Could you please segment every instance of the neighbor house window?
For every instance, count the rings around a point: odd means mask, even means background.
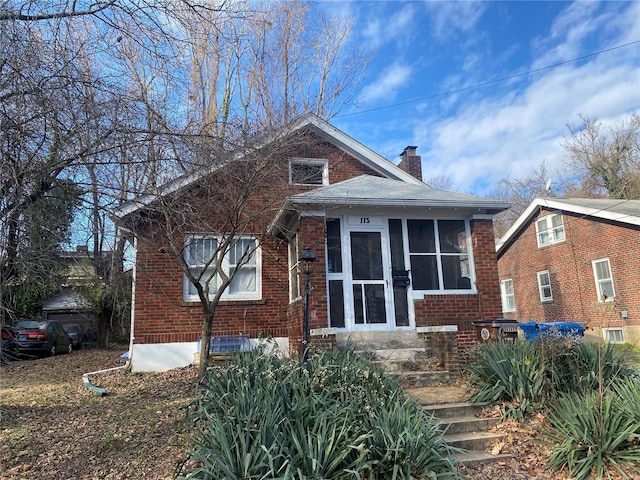
[[[468,243],[469,233],[468,226],[464,220],[407,220],[409,252],[411,267],[412,285],[414,290],[468,290],[472,289],[471,278],[471,272]]]
[[[516,310],[514,289],[513,286],[513,281],[510,277],[509,279],[500,280],[501,293],[502,307],[503,312],[510,312]]]
[[[290,184],[307,185],[328,185],[328,176],[327,161],[322,159],[306,159],[296,158],[289,161]]]
[[[601,331],[603,331],[603,335],[605,343],[613,343],[620,344],[624,343],[624,337],[622,328],[605,328]]]
[[[592,261],[595,282],[597,295],[599,302],[612,301],[615,295],[613,281],[610,266],[609,258],[605,258]]]
[[[540,247],[560,242],[565,240],[565,233],[562,214],[557,213],[552,214],[539,218],[535,223],[538,246]]]
[[[553,299],[549,272],[547,271],[537,272],[538,285],[539,289],[539,296],[541,301],[549,301]]]
[[[298,242],[298,238],[296,234],[289,243],[289,273],[290,295],[290,300],[293,301],[300,298],[300,286],[298,266],[299,265]]]
[[[216,272],[216,263],[221,261],[221,267],[226,276],[232,276],[231,282],[220,298],[228,300],[248,300],[259,299],[261,294],[260,275],[260,251],[256,240],[248,237],[241,237],[234,240],[225,256],[220,260],[218,249],[220,239],[216,237],[204,236],[191,236],[186,239],[184,255],[185,261],[191,274],[201,284],[209,288],[209,297],[212,298],[221,284],[222,279]],[[200,301],[199,296],[195,287],[185,273],[183,295],[185,301]]]

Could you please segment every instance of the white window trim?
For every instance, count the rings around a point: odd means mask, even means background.
[[[611,266],[609,257],[592,260],[592,266],[595,284],[596,290],[597,299],[598,303],[610,302],[614,300],[615,296],[615,290]],[[597,273],[596,264],[601,262],[606,262],[608,267],[610,277],[606,279],[599,279]],[[603,300],[603,294],[600,283],[604,280],[608,280],[611,282],[612,296],[607,298]]]
[[[500,281],[501,296],[502,306],[502,312],[512,312],[516,311],[515,298],[515,291],[513,287],[513,278],[507,278]],[[507,295],[506,285],[509,281],[511,284],[511,289],[513,293]],[[508,301],[509,297],[513,299],[513,308],[510,307]]]
[[[296,234],[291,240],[288,247],[289,265],[289,294],[290,302],[294,302],[302,297],[299,274],[299,262],[298,258],[300,253],[299,250],[298,235]],[[296,285],[297,289],[298,295],[294,295]]]
[[[322,167],[322,186],[329,185],[328,162],[326,159],[308,158],[299,158],[295,157],[289,159],[289,180],[290,184],[297,185],[319,186],[321,184],[309,183],[294,183],[292,176],[292,164],[296,164],[317,165]]]
[[[566,240],[566,233],[564,223],[564,219],[561,213],[558,212],[552,213],[539,217],[534,221],[536,232],[536,236],[537,244],[539,248],[563,242]],[[562,220],[561,226],[553,227],[553,218],[555,218],[558,217]],[[549,241],[545,242],[541,242],[541,235],[548,232],[549,236]],[[547,227],[543,230],[539,230],[539,222],[544,219]],[[562,229],[563,235],[561,239],[557,239],[555,233],[555,232],[561,228]]]
[[[255,257],[256,279],[256,288],[255,292],[246,292],[235,294],[231,294],[228,286],[220,298],[221,301],[247,301],[260,300],[262,297],[262,274],[261,245],[258,243],[254,253]],[[189,293],[190,282],[186,274],[183,274],[183,302],[199,302],[200,299],[197,293],[193,294]],[[186,255],[189,242],[193,239],[203,239],[210,238],[215,239],[219,242],[222,238],[217,235],[195,234],[185,236],[185,255]],[[229,264],[227,256],[222,259],[222,267],[226,273],[234,266]],[[239,235],[236,240],[242,240],[247,239],[257,241],[252,235]],[[208,296],[212,299],[216,291],[211,291]]]
[[[622,344],[625,343],[624,336],[624,332],[622,328],[620,327],[614,327],[612,328],[602,328],[603,341],[606,343],[618,344]],[[620,332],[620,336],[623,338],[619,341],[611,341],[609,337],[609,332],[613,332],[612,331]]]
[[[551,284],[551,278],[550,274],[548,270],[546,270],[537,272],[537,278],[539,293],[539,297],[541,302],[548,302],[553,300],[553,296]],[[550,295],[548,297],[544,296],[544,287],[548,286]],[[546,275],[548,279],[548,283],[543,284],[540,277]]]

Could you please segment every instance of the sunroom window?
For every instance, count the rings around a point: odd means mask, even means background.
[[[226,276],[232,276],[231,283],[222,295],[221,299],[232,300],[251,300],[260,298],[260,250],[256,240],[249,237],[241,237],[234,240],[227,253],[222,259],[221,267]],[[209,288],[209,297],[212,298],[221,284],[221,278],[216,273],[216,264],[219,260],[220,253],[218,247],[220,239],[215,237],[193,235],[186,238],[185,259],[191,275],[200,283]],[[183,297],[185,301],[200,301],[196,288],[186,275],[184,275]]]
[[[468,228],[464,220],[407,220],[409,247],[409,253],[411,266],[412,284],[414,290],[468,290],[472,289],[468,241],[469,235]]]

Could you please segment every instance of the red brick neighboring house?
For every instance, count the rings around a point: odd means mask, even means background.
[[[563,321],[580,322],[588,328],[585,334],[599,340],[618,343],[638,343],[640,339],[640,200],[626,200],[567,198],[536,198],[497,244],[497,251],[504,316],[523,322],[542,322]]]
[[[307,114],[292,126],[290,132],[304,130],[311,133],[317,144],[273,161],[290,163],[290,185],[269,225],[272,237],[261,242],[242,295],[230,295],[221,302],[214,321],[214,335],[245,333],[256,343],[260,337],[273,337],[284,348],[299,352],[303,334],[303,280],[297,260],[303,248],[310,247],[317,256],[311,276],[310,321],[311,343],[338,343],[362,337],[379,338],[399,333],[430,338],[445,333],[460,349],[476,340],[471,321],[500,317],[500,295],[492,218],[510,205],[493,200],[434,189],[421,182],[421,160],[414,147],[406,147],[398,167],[321,119]],[[201,308],[177,262],[166,250],[137,241],[132,320],[131,358],[133,370],[163,370],[190,364],[198,347],[202,319]],[[114,215],[122,225],[155,201],[151,195],[121,205]],[[196,232],[191,238],[185,238],[185,246],[208,237],[208,232]],[[186,192],[199,176],[194,174],[179,181]],[[297,182],[295,172],[301,165],[308,176],[303,186]]]

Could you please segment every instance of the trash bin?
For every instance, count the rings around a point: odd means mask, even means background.
[[[585,327],[579,323],[575,322],[547,322],[545,323],[531,322],[521,323],[518,326],[523,332],[525,340],[534,341],[540,337],[557,336],[576,338],[584,336]]]
[[[584,336],[585,327],[579,323],[575,322],[550,322],[546,323],[537,324],[541,334],[545,336],[556,334],[565,337],[580,337]]]
[[[517,338],[517,333],[518,323],[516,320],[504,318],[498,318],[490,320],[483,320],[472,322],[472,325],[476,327],[476,331],[477,337],[480,342],[489,342],[499,340],[514,342]]]
[[[537,322],[527,322],[523,323],[519,323],[518,327],[523,331],[524,338],[529,341],[534,341],[539,336],[540,330]]]

